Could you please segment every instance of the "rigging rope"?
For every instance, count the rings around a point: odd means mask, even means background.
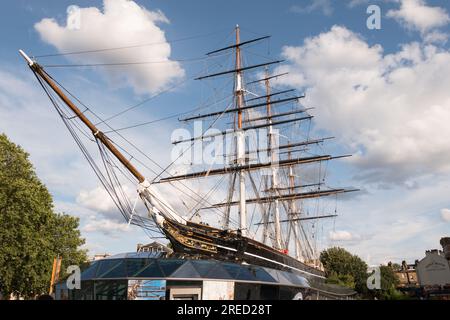
[[[166,171],[169,167],[164,168],[151,158],[134,144],[122,135],[120,133],[116,132],[118,136],[122,138],[126,142],[135,149],[146,158],[158,167],[163,170],[159,175]],[[189,197],[195,201],[203,202],[209,205],[213,205],[206,200],[201,198],[199,200],[194,197],[199,197],[196,191],[191,189],[190,187],[180,182],[181,185],[190,191],[193,195],[189,194],[177,187],[172,186],[182,193]],[[94,112],[75,96],[56,80],[51,77],[48,73],[44,71],[50,78],[54,81],[65,91],[94,115],[96,117],[101,121],[103,120]],[[115,132],[115,130],[107,123],[105,123],[111,130]],[[145,167],[150,170],[155,174],[157,174],[156,171]],[[223,213],[217,208],[215,208],[221,215]],[[121,149],[129,155],[133,156],[122,148]],[[168,172],[169,176],[172,175]],[[134,156],[133,158],[137,160]],[[154,179],[152,183],[156,180]]]
[[[180,42],[195,39],[209,37],[218,34],[228,29],[223,29],[205,34],[201,34],[177,39],[150,43],[116,47],[104,48],[94,49],[81,51],[65,52],[61,53],[43,54],[33,56],[36,58],[41,58],[61,56],[74,55],[93,53],[112,51],[127,49],[144,47],[163,44]]]
[[[51,92],[48,87],[42,81],[36,73],[33,73],[57,112],[63,121],[67,128],[100,181],[123,216],[127,220],[129,217],[131,210],[128,197],[125,194],[118,178],[114,171],[110,165],[111,163],[106,152],[103,145],[96,141],[100,151],[107,177],[105,176],[95,162],[87,149],[74,129],[69,118],[61,108],[57,101],[57,99]],[[141,219],[142,223],[138,224],[140,226],[151,231],[156,233],[160,232],[156,226],[151,224],[147,224]]]

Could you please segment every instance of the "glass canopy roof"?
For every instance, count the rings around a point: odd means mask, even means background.
[[[161,253],[144,252],[142,253],[126,253],[113,256],[93,262],[81,275],[81,280],[107,279],[130,278],[160,278],[183,279],[212,279],[231,280],[249,282],[260,282],[276,284],[284,283],[283,284],[309,287],[307,278],[292,273],[275,270],[252,265],[244,265],[213,260],[200,260],[169,258],[164,258],[165,254]]]
[[[301,274],[273,269],[252,265],[241,264],[212,260],[206,260],[184,259],[173,257],[166,257],[166,253],[158,252],[142,252],[138,253],[124,253],[116,255],[100,260],[92,262],[90,266],[81,273],[81,281],[93,280],[120,279],[157,279],[188,280],[197,279],[201,281],[205,279],[231,281],[236,281],[271,284],[287,286],[293,286],[307,288],[315,288],[340,294],[348,294],[351,290],[340,287],[331,286],[323,282],[319,283],[315,280]]]

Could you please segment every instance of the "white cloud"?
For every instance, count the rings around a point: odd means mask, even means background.
[[[404,182],[417,176],[450,171],[450,146],[447,138],[450,134],[450,97],[447,92],[450,85],[450,52],[432,45],[413,43],[402,46],[401,50],[393,54],[384,55],[381,45],[369,46],[361,37],[344,27],[334,26],[330,31],[311,38],[307,38],[302,46],[293,47],[289,46],[283,48],[283,55],[290,63],[275,72],[289,71],[291,75],[284,79],[280,78],[280,84],[293,85],[306,92],[305,105],[315,107],[316,122],[319,128],[331,131],[355,156],[350,160],[364,170],[358,177],[362,179],[379,182]]]
[[[294,5],[289,9],[293,12],[298,13],[310,13],[316,11],[321,11],[324,15],[328,16],[332,15],[333,11],[333,7],[330,0],[312,0],[312,1],[309,5],[305,6]]]
[[[428,7],[426,1],[422,0],[400,0],[400,8],[396,10],[389,10],[387,13],[387,17],[393,18],[403,25],[408,29],[420,31],[421,33],[425,33],[429,30],[447,25],[450,21],[450,19],[445,9],[438,7]]]
[[[161,11],[150,11],[140,6],[133,1],[123,0],[104,0],[102,12],[97,7],[79,8],[80,12],[69,11],[66,25],[61,25],[54,19],[46,18],[37,23],[35,27],[44,41],[54,46],[61,52],[68,52],[88,50],[103,48],[111,48],[155,43],[156,45],[119,50],[98,52],[87,55],[74,55],[66,56],[72,61],[78,63],[109,63],[155,61],[159,63],[140,65],[129,65],[125,67],[112,67],[103,69],[103,73],[107,79],[118,85],[125,83],[133,87],[137,93],[152,93],[167,87],[171,82],[184,76],[184,72],[179,63],[170,60],[171,46],[166,40],[164,32],[157,24],[169,22]],[[80,19],[78,27],[73,27],[71,22],[78,13]]]
[[[397,262],[404,260],[412,263],[416,259],[423,258],[425,250],[435,248],[438,244],[440,238],[448,232],[448,224],[444,223],[439,213],[441,208],[445,208],[448,203],[448,195],[450,191],[448,180],[450,175],[445,175],[438,177],[425,177],[418,180],[419,188],[407,190],[400,186],[395,186],[388,190],[377,190],[362,201],[344,202],[339,203],[339,217],[332,226],[338,230],[349,230],[357,232],[362,236],[358,241],[350,241],[340,244],[361,257],[370,254],[373,263],[382,263],[387,259]],[[330,240],[327,245],[335,245]]]
[[[434,30],[424,35],[423,40],[427,43],[445,44],[448,40],[449,35],[445,33],[440,31]]]
[[[95,220],[97,219],[91,219],[82,229],[83,232],[91,233],[98,232],[108,236],[119,237],[123,233],[127,233],[133,230],[127,224],[123,222],[122,223],[114,221],[107,219]]]
[[[106,218],[116,222],[121,222],[125,221],[120,211],[119,211],[111,197],[103,186],[98,186],[90,190],[81,190],[76,198],[76,202],[81,206],[98,215],[99,214]],[[131,207],[134,207],[134,214],[147,217],[147,211],[141,200],[138,196],[136,187],[132,187],[126,184],[122,184],[123,193],[127,199]],[[122,196],[119,197],[124,201],[125,201]],[[122,192],[118,192],[119,196]]]
[[[90,255],[97,253],[111,252],[111,253],[134,250],[135,244],[139,242],[144,242],[149,241],[148,237],[142,228],[132,225],[128,226],[127,222],[123,219],[117,219],[121,215],[117,211],[116,216],[104,217],[96,211],[90,209],[85,206],[75,203],[75,201],[56,201],[55,202],[55,211],[64,213],[80,217],[80,229],[82,233],[82,237],[86,239],[86,244],[82,247],[89,250]],[[133,237],[128,236],[130,232],[133,232]]]
[[[23,71],[28,73],[24,75],[16,70],[12,72],[7,68],[0,66],[0,132],[5,133],[13,142],[22,146],[30,155],[30,159],[35,166],[38,175],[49,188],[53,195],[67,195],[79,187],[78,182],[89,183],[94,181],[93,177],[80,175],[80,172],[91,170],[81,155],[62,122],[43,93],[32,74],[27,71],[26,65],[22,64]],[[60,168],[64,166],[64,170],[60,171],[54,168]],[[54,139],[57,132],[58,139]]]
[[[111,211],[116,209],[116,206],[107,192],[104,188],[99,186],[92,190],[81,190],[76,200],[79,204],[88,208],[94,211],[98,211],[104,213]]]
[[[444,221],[449,222],[450,222],[450,209],[445,208],[441,210],[441,216]]]
[[[333,241],[349,241],[359,239],[359,237],[352,234],[351,232],[343,230],[339,230],[337,231],[330,231],[329,235],[329,239]]]

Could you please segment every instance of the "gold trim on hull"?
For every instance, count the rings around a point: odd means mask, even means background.
[[[172,237],[181,244],[189,248],[206,251],[207,252],[216,254],[217,252],[217,247],[214,245],[208,242],[196,239],[186,236],[182,234],[174,227],[169,223],[165,222],[164,224],[164,228],[167,232]]]

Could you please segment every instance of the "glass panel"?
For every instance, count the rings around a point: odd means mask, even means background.
[[[279,282],[278,275],[278,271],[277,271],[273,269],[267,268],[263,268],[265,272],[266,271],[275,281],[275,282]]]
[[[96,278],[100,278],[101,277],[106,273],[108,272],[120,263],[123,260],[109,259],[104,259],[102,260],[98,261],[99,265],[96,275]]]
[[[287,273],[284,275],[288,275],[289,279],[291,280],[293,284],[302,285],[306,282],[303,281],[303,278],[291,273]]]
[[[254,274],[256,277],[258,281],[269,282],[277,282],[273,277],[262,268],[257,267],[253,267]]]
[[[242,280],[255,281],[257,280],[255,275],[255,271],[251,268],[242,266],[240,269],[240,271],[236,279]]]
[[[102,278],[126,278],[126,268],[125,260],[122,260],[114,266],[109,270],[100,276]]]
[[[120,254],[116,254],[112,256],[110,256],[104,259],[104,260],[115,259],[121,259],[126,258],[127,254],[128,253],[118,253]]]
[[[150,263],[151,263],[151,260],[143,259],[136,259],[132,258],[126,260],[126,265],[127,273],[128,277],[134,277],[138,274]]]
[[[236,279],[239,273],[241,268],[239,265],[230,263],[221,263],[222,266],[228,273],[232,278]]]
[[[172,274],[171,277],[178,278],[199,278],[201,277],[199,273],[197,272],[193,266],[190,261],[186,261],[182,266],[177,269],[177,271]]]
[[[126,256],[127,259],[132,258],[139,258],[139,253],[135,252],[131,252],[133,253],[128,253]]]
[[[206,276],[206,278],[215,279],[233,279],[233,277],[222,267],[222,263],[218,262],[219,263],[216,263],[214,267],[210,270]]]
[[[164,256],[165,254],[164,252],[154,251],[153,251],[149,253],[149,257],[154,258],[160,258]]]
[[[95,277],[96,272],[99,265],[98,261],[95,261],[86,269],[81,273],[81,280],[89,280]]]
[[[206,277],[206,276],[211,269],[215,267],[216,263],[213,261],[201,260],[197,260],[199,261],[191,261],[194,267],[200,275],[202,277]]]
[[[158,260],[157,262],[162,270],[165,276],[166,277],[170,277],[179,267],[185,263],[185,261],[181,260],[167,260],[163,259],[165,260]]]
[[[285,273],[281,271],[277,271],[278,277],[278,283],[283,284],[289,285],[291,284],[291,280],[287,278],[284,274]]]
[[[139,252],[135,254],[135,257],[145,259],[149,259],[150,257],[150,252]]]
[[[156,262],[152,261],[148,266],[136,275],[136,277],[153,278],[164,277],[164,275]]]
[[[69,294],[73,294],[72,295],[71,299],[76,300],[93,300],[94,298],[93,294],[94,292],[94,285],[93,287],[94,282],[92,281],[82,281],[81,283],[81,287],[78,291],[77,289],[73,290],[69,290]]]
[[[127,296],[128,282],[127,280],[109,280],[105,281],[95,281],[94,287],[95,293],[95,300],[126,300]]]

